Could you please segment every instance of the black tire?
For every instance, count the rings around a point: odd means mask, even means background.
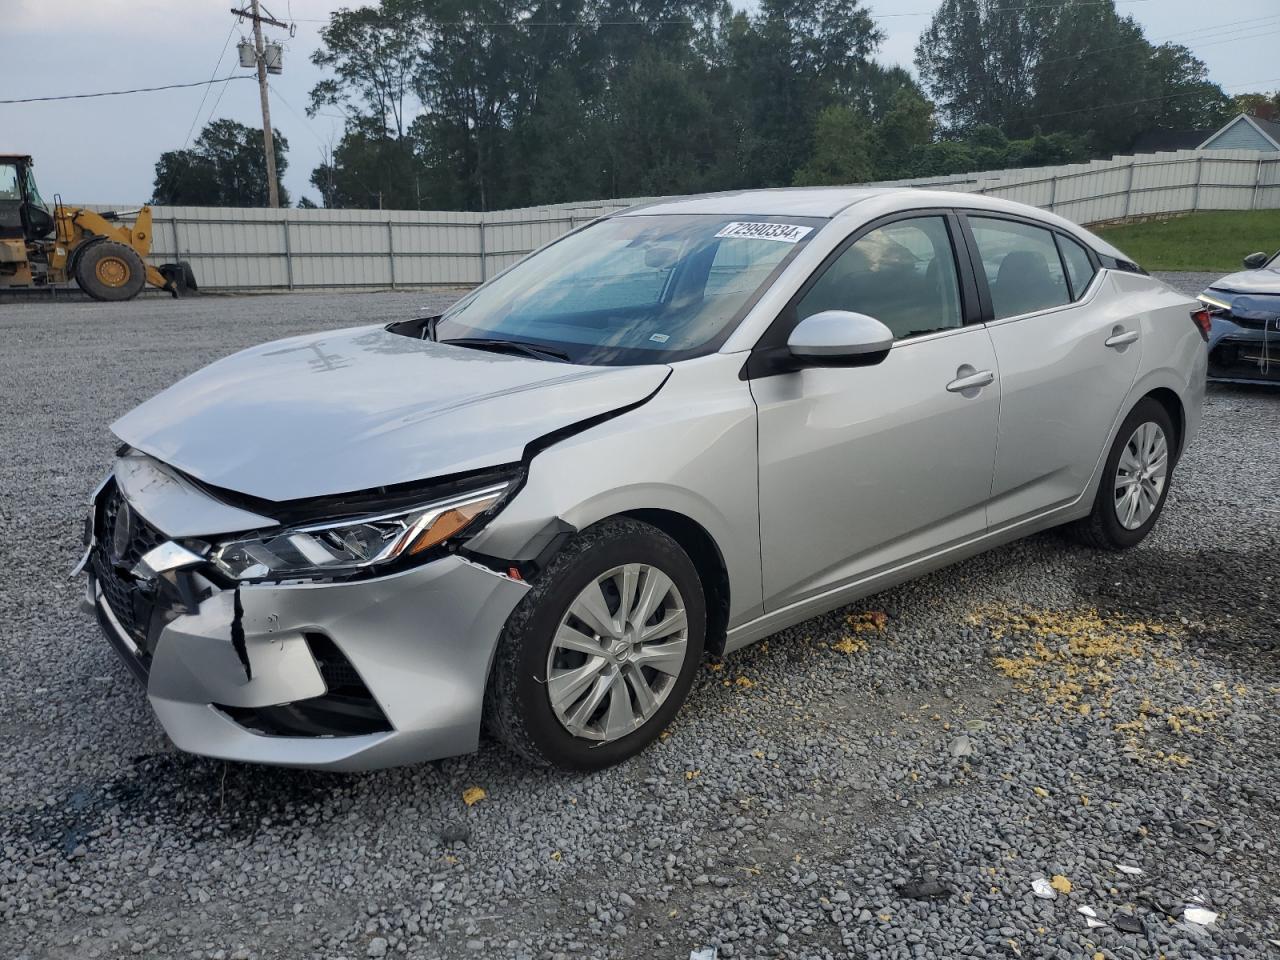
[[[132,248],[114,241],[98,241],[89,246],[78,258],[75,271],[77,285],[92,298],[102,301],[123,301],[133,299],[145,285],[145,267],[141,258]]]
[[[1150,398],[1145,398],[1138,403],[1121,424],[1105,463],[1092,510],[1088,516],[1070,526],[1071,535],[1086,546],[1115,551],[1128,549],[1136,545],[1146,537],[1161,515],[1172,479],[1176,458],[1177,437],[1168,413],[1161,404]],[[1120,460],[1130,439],[1143,423],[1153,423],[1163,432],[1168,448],[1167,474],[1154,509],[1145,522],[1133,529],[1125,528],[1117,514],[1115,483]]]
[[[555,557],[508,619],[498,646],[486,694],[485,726],[489,733],[535,764],[581,771],[602,769],[636,755],[659,736],[683,703],[700,664],[705,645],[706,609],[700,578],[690,558],[674,540],[657,528],[630,518],[612,518],[574,536]],[[548,660],[554,635],[569,607],[588,584],[616,566],[639,562],[656,567],[670,578],[684,602],[688,632],[685,659],[669,693],[653,715],[634,731],[610,742],[576,737],[557,719],[547,692]]]

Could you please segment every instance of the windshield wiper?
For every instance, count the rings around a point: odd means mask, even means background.
[[[535,344],[513,340],[482,338],[458,338],[438,342],[498,352],[512,353],[542,360],[552,360],[560,362],[571,362],[568,354]]]

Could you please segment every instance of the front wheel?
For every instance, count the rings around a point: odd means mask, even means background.
[[[597,770],[635,755],[659,735],[685,700],[703,653],[706,627],[705,601],[696,567],[677,543],[659,529],[633,519],[617,517],[575,535],[545,571],[512,614],[501,637],[486,698],[486,724],[491,733],[533,762],[573,770]]]
[[[122,301],[131,299],[139,293],[145,284],[145,265],[135,250],[121,243],[103,240],[92,243],[79,257],[75,271],[77,285],[92,298],[103,301]]]
[[[1087,545],[1102,549],[1119,550],[1130,548],[1143,540],[1154,526],[1163,509],[1172,475],[1175,435],[1169,415],[1162,405],[1150,398],[1143,398],[1122,423],[1107,459],[1091,514],[1076,524],[1074,530],[1077,538]]]

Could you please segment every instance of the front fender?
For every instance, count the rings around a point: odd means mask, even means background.
[[[762,608],[757,477],[756,410],[746,383],[737,378],[743,356],[716,354],[673,365],[671,377],[648,403],[549,446],[531,459],[525,484],[508,505],[467,545],[477,553],[510,560],[532,560],[548,542],[546,531],[567,524],[580,530],[611,516],[646,509],[665,510],[691,519],[709,533],[724,560],[730,584],[730,625],[757,615]]]

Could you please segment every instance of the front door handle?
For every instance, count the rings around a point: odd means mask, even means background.
[[[1104,341],[1106,347],[1119,349],[1138,340],[1140,335],[1137,330],[1125,331],[1122,328],[1116,327],[1111,336]]]
[[[963,393],[971,390],[975,391],[994,382],[995,378],[994,372],[989,370],[975,371],[966,364],[956,371],[961,375],[946,385],[946,390],[955,393]]]

